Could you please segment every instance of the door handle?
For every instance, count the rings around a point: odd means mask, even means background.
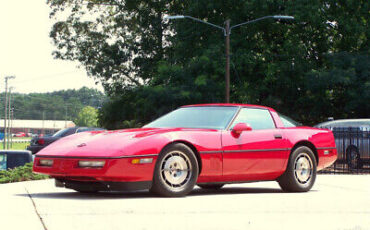
[[[274,134],[274,138],[277,139],[282,139],[282,135],[280,134]]]

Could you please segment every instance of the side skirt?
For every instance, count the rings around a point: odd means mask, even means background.
[[[197,185],[200,184],[200,185],[215,184],[238,184],[249,183],[262,182],[273,181],[277,181],[278,178],[274,180],[259,180],[243,181],[223,181],[211,182],[207,182],[197,183]]]

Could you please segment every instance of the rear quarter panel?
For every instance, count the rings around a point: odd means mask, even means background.
[[[283,128],[284,135],[289,142],[292,148],[301,142],[308,142],[312,143],[315,147],[317,152],[318,162],[317,169],[320,170],[333,164],[337,158],[337,152],[334,138],[333,134],[330,130],[307,127],[297,127],[293,128]]]

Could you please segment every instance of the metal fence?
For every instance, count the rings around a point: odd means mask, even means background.
[[[333,127],[329,129],[331,129],[334,135],[338,154],[338,158],[336,162],[330,167],[319,172],[321,173],[341,173],[362,174],[366,174],[370,173],[370,127],[355,127],[343,128]]]

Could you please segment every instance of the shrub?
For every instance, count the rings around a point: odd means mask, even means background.
[[[25,181],[46,179],[49,178],[47,175],[36,174],[32,172],[32,167],[33,163],[28,163],[23,166],[17,167],[13,169],[9,169],[5,171],[0,171],[0,184],[3,183],[8,183]]]

